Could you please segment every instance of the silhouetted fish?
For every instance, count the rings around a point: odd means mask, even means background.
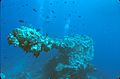
[[[37,12],[37,10],[35,9],[32,10],[35,12]]]
[[[46,33],[45,36],[48,37],[48,33]]]
[[[51,2],[50,5],[53,5]]]
[[[75,1],[71,2],[74,4],[75,4]]]
[[[56,18],[56,16],[53,17]]]
[[[69,18],[71,15],[72,14],[68,14]]]
[[[81,18],[80,14],[78,17],[79,18]]]
[[[47,16],[46,15],[46,19],[49,19],[51,17]]]
[[[24,20],[19,20],[20,23],[24,23]]]
[[[24,4],[27,6],[28,6],[28,4]]]
[[[64,1],[64,4],[67,4],[67,1]]]
[[[36,29],[36,31],[40,31],[40,29]]]
[[[54,14],[56,12],[53,10],[50,11]]]
[[[34,56],[37,57],[41,54],[39,53],[34,53]]]

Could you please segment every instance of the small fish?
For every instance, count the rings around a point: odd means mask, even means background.
[[[56,18],[56,16],[53,17]]]
[[[79,18],[81,18],[80,14],[78,17]]]
[[[50,5],[53,5],[51,2]]]
[[[23,4],[22,7],[25,7]]]
[[[64,1],[64,4],[67,4],[67,1]]]
[[[20,23],[24,23],[24,20],[20,19],[22,20],[19,20]]]
[[[68,14],[69,17],[71,17],[71,14]]]
[[[46,37],[48,37],[48,33],[46,33]]]
[[[24,4],[27,6],[28,6],[28,4]]]
[[[32,10],[35,12],[37,12],[37,10],[35,9]]]
[[[72,1],[73,4],[75,4],[75,1]]]
[[[45,35],[45,39],[46,38],[48,37],[48,33],[43,34]]]
[[[37,29],[35,30],[39,32],[40,30],[41,29]]]
[[[37,57],[41,54],[37,52],[33,54],[35,55],[34,56],[37,58]]]
[[[46,19],[49,19],[51,17],[47,16],[46,15]]]
[[[54,14],[56,12],[53,10],[50,11]]]

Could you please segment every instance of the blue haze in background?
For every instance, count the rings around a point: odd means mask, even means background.
[[[0,39],[1,39],[0,45],[1,51],[1,63],[0,61],[1,68],[1,72],[5,73],[8,77],[9,76],[18,72],[30,71],[34,73],[35,72],[39,71],[43,65],[42,64],[48,59],[53,56],[55,52],[54,50],[49,53],[50,54],[42,53],[42,55],[38,58],[36,58],[31,55],[26,55],[22,49],[13,46],[9,46],[7,42],[7,39],[8,33],[12,31],[13,29],[18,27],[22,25],[31,25],[35,28],[40,30],[43,34],[47,33],[50,37],[55,38],[61,38],[65,35],[74,33],[75,34],[81,34],[88,35],[93,38],[94,42],[95,56],[93,61],[92,62],[98,70],[98,74],[106,76],[110,79],[115,79],[119,74],[120,76],[120,2],[117,0],[2,0],[1,3],[1,15],[0,19],[1,25],[0,27],[1,31]]]

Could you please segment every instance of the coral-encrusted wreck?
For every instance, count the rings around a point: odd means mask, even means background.
[[[48,62],[45,66],[41,75],[39,79],[92,79],[90,73],[94,71],[94,67],[93,66],[90,62],[93,58],[94,56],[93,41],[90,37],[83,35],[77,35],[65,36],[64,39],[53,39],[48,36],[44,36],[39,32],[32,28],[24,26],[22,26],[19,28],[14,29],[9,35],[8,38],[8,43],[21,48],[25,50],[25,52],[29,52],[33,53],[33,55],[37,57],[39,56],[41,52],[48,52],[52,50],[54,48],[58,50],[58,55],[55,56],[51,59]]]

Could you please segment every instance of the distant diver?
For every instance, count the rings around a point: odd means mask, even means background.
[[[66,21],[64,28],[64,34],[67,35],[69,31],[70,27],[70,21],[71,21],[69,17]]]

